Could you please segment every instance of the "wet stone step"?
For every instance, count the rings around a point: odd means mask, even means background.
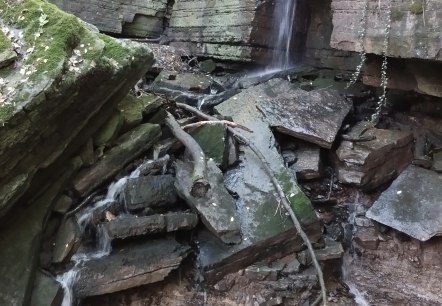
[[[181,230],[189,230],[195,227],[198,223],[198,216],[193,213],[170,213],[165,214],[139,217],[131,215],[123,215],[109,222],[103,223],[100,225],[108,232],[110,239],[121,239],[136,236],[171,232]]]
[[[128,180],[124,189],[124,199],[127,210],[132,212],[143,209],[170,206],[177,201],[177,194],[174,186],[175,178],[171,175],[156,175],[158,176],[149,175],[149,176],[134,178]]]
[[[124,290],[135,287],[160,281],[164,279],[170,272],[178,267],[183,259],[190,253],[190,247],[179,243],[174,240],[152,240],[140,245],[126,245],[124,249],[116,250],[109,256],[90,260],[82,263],[79,267],[76,284],[74,286],[74,292],[76,296],[80,298],[105,294]]]

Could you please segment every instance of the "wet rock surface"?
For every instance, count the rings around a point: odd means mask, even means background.
[[[240,220],[234,200],[227,190],[224,186],[222,173],[217,167],[213,161],[209,160],[207,163],[208,178],[211,187],[205,197],[196,198],[190,194],[192,182],[192,164],[181,162],[177,162],[176,166],[177,176],[176,187],[179,194],[194,210],[198,212],[202,221],[211,232],[223,242],[229,244],[237,243],[241,242]]]
[[[101,224],[101,225],[108,234],[111,239],[122,239],[144,235],[149,235],[165,233],[181,230],[190,230],[196,227],[198,223],[198,217],[196,214],[188,213],[170,213],[166,214],[147,216],[137,216],[123,215],[117,218]]]
[[[429,170],[424,169],[411,165],[405,170],[379,198],[367,212],[367,217],[405,233],[410,236],[422,241],[426,241],[436,235],[442,234],[441,216],[442,212],[440,202],[440,189],[441,175]]]
[[[91,296],[105,294],[159,281],[164,279],[172,270],[177,268],[182,260],[189,252],[189,247],[178,243],[173,240],[160,240],[158,241],[150,241],[144,245],[131,246],[105,258],[88,261],[81,265],[77,282],[74,290],[79,297]]]
[[[177,194],[174,186],[175,178],[171,175],[150,175],[137,178],[129,179],[125,186],[124,193],[124,200],[126,208],[130,211],[135,211],[150,208],[172,206],[177,200]]]

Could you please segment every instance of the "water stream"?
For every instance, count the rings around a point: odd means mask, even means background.
[[[57,276],[56,279],[60,284],[64,291],[62,306],[72,306],[75,299],[73,292],[74,286],[77,280],[80,265],[88,260],[100,258],[110,254],[112,250],[110,237],[106,230],[102,227],[98,225],[96,228],[96,247],[94,251],[90,253],[77,253],[72,258],[74,265],[70,270]],[[121,197],[124,186],[129,178],[135,178],[140,175],[140,171],[138,167],[128,176],[124,177],[109,185],[107,193],[104,199],[97,202],[92,206],[84,209],[77,213],[76,217],[82,235],[84,234],[87,227],[92,225],[94,212],[99,209],[107,205],[116,201]]]
[[[297,0],[284,0],[275,2],[275,6],[273,18],[275,35],[276,39],[276,43],[274,47],[271,64],[269,69],[279,69],[283,70],[291,67],[292,61],[291,59],[293,42],[294,26],[296,12]]]
[[[363,292],[358,288],[356,283],[354,283],[351,277],[350,268],[354,263],[353,259],[353,255],[348,251],[346,251],[343,257],[342,268],[341,266],[342,279],[348,287],[351,294],[353,294],[355,301],[358,306],[370,306],[370,304],[367,300]],[[349,205],[350,214],[349,215],[348,222],[351,226],[351,232],[349,234],[351,241],[356,231],[355,219],[357,215],[358,211],[358,206],[363,205],[359,203],[359,193],[357,193],[354,203]],[[352,243],[352,241],[349,242]]]

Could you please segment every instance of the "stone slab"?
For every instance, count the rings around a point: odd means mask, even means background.
[[[222,173],[213,160],[207,160],[207,175],[209,183],[211,187],[205,197],[199,198],[195,197],[190,194],[192,183],[192,178],[193,164],[183,162],[178,160],[176,163],[176,181],[175,185],[180,196],[185,200],[188,205],[198,212],[204,225],[222,241],[228,244],[237,243],[241,242],[241,237],[239,219],[239,215],[234,200],[227,190],[224,185]]]
[[[294,170],[296,174],[297,179],[302,180],[309,180],[316,179],[321,177],[321,165],[322,167],[321,158],[321,151],[318,146],[306,144],[302,144],[297,148],[296,153],[297,160],[290,168]]]
[[[77,281],[74,285],[74,291],[77,297],[83,297],[100,295],[119,291],[163,280],[170,272],[178,267],[183,259],[190,253],[190,247],[180,244],[174,240],[151,240],[144,244],[140,245],[130,245],[120,250],[116,250],[110,255],[106,257],[95,259],[82,263],[79,268]]]
[[[124,215],[108,222],[100,224],[107,232],[111,239],[123,239],[143,235],[148,235],[171,232],[181,230],[189,230],[195,227],[198,223],[198,216],[193,213],[170,213],[161,215],[141,216],[141,217],[130,215]]]
[[[177,201],[177,194],[174,186],[175,178],[171,175],[160,175],[156,176],[151,175],[135,178],[128,179],[128,180],[124,188],[124,202],[128,210],[131,211],[141,210],[145,208],[152,208],[170,206]]]
[[[31,301],[30,305],[35,306],[61,306],[63,298],[63,290],[59,283],[52,278],[47,276],[40,272],[38,272],[36,278],[33,289]]]
[[[425,241],[434,236],[442,234],[442,207],[441,203],[442,195],[442,174],[438,174],[433,171],[410,165],[391,185],[387,190],[383,192],[379,198],[367,212],[366,216],[376,221],[391,227],[421,241]]]
[[[367,190],[371,190],[397,177],[411,162],[413,158],[412,148],[413,142],[413,134],[409,132],[394,130],[379,129],[371,127],[364,128],[363,124],[359,124],[350,130],[349,135],[356,138],[360,136],[365,137],[376,137],[373,140],[360,142],[342,141],[336,152],[336,170],[339,181],[343,183],[356,185]],[[362,129],[363,135],[356,133],[353,136],[353,132]]]
[[[292,84],[286,81],[280,81],[272,80],[267,83],[263,87],[269,89],[280,82],[280,91],[273,90],[273,95],[277,95],[272,97],[272,90],[266,92],[257,106],[263,113],[268,123],[282,133],[316,144],[326,149],[330,149],[341,126],[344,119],[352,107],[351,103],[345,100],[337,91],[324,89],[309,91],[309,92],[299,89],[294,89]]]

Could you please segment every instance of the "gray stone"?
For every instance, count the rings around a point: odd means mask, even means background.
[[[191,213],[169,213],[167,214],[155,215],[139,217],[131,215],[123,215],[109,222],[103,223],[100,225],[108,232],[110,239],[125,239],[125,238],[143,235],[148,235],[171,232],[181,230],[189,230],[195,227],[198,223],[198,215]]]
[[[180,196],[185,200],[188,205],[198,212],[204,225],[221,240],[225,243],[229,244],[241,242],[240,224],[239,217],[234,200],[224,186],[223,177],[222,173],[212,160],[207,160],[207,177],[211,187],[205,197],[199,198],[193,197],[190,193],[192,182],[192,176],[193,164],[180,161],[176,161],[176,181],[175,185]]]
[[[322,165],[320,156],[321,152],[320,148],[318,146],[306,144],[302,144],[297,148],[296,153],[297,160],[290,168],[294,170],[296,174],[297,179],[302,180],[309,180],[316,179],[321,177],[321,170]]]
[[[366,249],[372,250],[376,250],[378,247],[380,241],[378,233],[374,227],[369,227],[371,228],[358,228],[358,229],[354,237],[355,242],[362,247]]]
[[[202,72],[207,73],[212,73],[216,68],[216,64],[213,60],[209,59],[207,60],[205,60],[199,63],[199,68]]]
[[[159,109],[162,104],[161,100],[158,96],[148,94],[144,94],[138,97],[129,94],[119,103],[117,107],[121,114],[123,122],[122,128],[124,132],[134,128],[142,122],[143,118],[143,114],[149,114]]]
[[[16,18],[11,19],[11,23],[1,25],[9,29],[18,28],[23,30],[22,35],[15,35],[17,45],[28,46],[34,45],[35,16],[40,16],[42,11],[48,16],[48,20],[58,21],[45,23],[45,38],[36,44],[31,56],[27,57],[22,64],[11,68],[1,69],[2,78],[8,87],[12,88],[5,102],[10,103],[10,107],[2,107],[0,114],[0,162],[0,215],[4,215],[19,199],[32,184],[37,191],[48,178],[56,178],[53,174],[73,156],[110,116],[116,105],[148,69],[153,61],[152,53],[143,45],[129,41],[120,41],[92,31],[90,26],[71,15],[62,12],[46,1],[36,0],[35,5],[29,6],[27,2],[18,2],[9,11],[12,15],[26,13],[21,21]],[[21,83],[24,79],[22,69],[34,68],[26,72],[32,83]]]
[[[169,206],[177,201],[177,194],[174,186],[175,178],[171,175],[162,175],[154,176],[150,175],[129,179],[124,188],[124,200],[126,207],[129,211],[134,211],[146,208],[153,208]]]
[[[100,31],[126,35],[128,36],[151,37],[157,37],[163,32],[163,19],[167,9],[168,0],[145,1],[139,0],[127,2],[123,2],[114,0],[97,1],[79,0],[51,0],[50,2],[54,3],[62,9],[73,14],[86,21],[96,26]]]
[[[442,207],[439,202],[442,196],[442,191],[441,187],[442,175],[435,172],[411,165],[395,180],[387,190],[383,192],[379,198],[367,212],[366,216],[376,221],[391,227],[421,241],[425,241],[436,235],[442,234]]]
[[[413,156],[412,152],[413,138],[412,133],[395,130],[387,130],[368,127],[361,137],[376,137],[373,140],[360,142],[342,141],[336,152],[336,170],[339,181],[343,183],[356,185],[366,190],[370,190],[390,181],[396,177],[411,163]],[[356,126],[352,129],[359,131],[361,126]],[[361,135],[353,135],[357,138]]]
[[[328,260],[339,259],[343,257],[344,251],[341,243],[339,242],[328,239],[325,239],[325,247],[320,249],[315,250],[315,253],[317,260],[322,261]]]
[[[95,160],[95,156],[94,151],[93,142],[92,138],[90,138],[83,147],[80,152],[80,158],[82,159],[83,165],[88,166],[90,166],[94,164]]]
[[[30,305],[35,306],[59,306],[62,304],[63,296],[63,290],[59,283],[50,277],[45,275],[40,272],[37,273],[32,293],[31,301]]]
[[[70,257],[75,253],[79,246],[81,240],[80,237],[81,233],[76,222],[73,218],[69,218],[64,220],[60,227],[58,231],[54,248],[53,252],[52,261],[55,263],[62,263],[70,260]]]
[[[211,124],[202,126],[188,131],[188,132],[197,142],[207,157],[213,159],[217,165],[223,167],[227,165],[228,149],[227,129],[225,123],[218,123],[216,124]]]
[[[442,149],[441,151],[433,153],[433,162],[432,169],[437,172],[441,173],[442,171]]]
[[[44,221],[47,215],[50,211],[51,205],[60,191],[72,177],[73,173],[78,170],[79,165],[75,163],[69,163],[68,166],[60,169],[57,178],[42,195],[25,207],[18,208],[14,208],[8,218],[3,218],[0,227],[0,305],[28,305],[30,301],[34,275],[38,258]]]
[[[373,221],[365,217],[360,216],[356,216],[354,220],[354,224],[360,227],[370,227],[374,226]]]
[[[245,276],[254,281],[261,281],[266,280],[273,281],[277,280],[278,276],[278,271],[275,269],[270,267],[263,263],[257,263],[257,264],[250,266],[245,269]]]
[[[123,122],[123,118],[119,112],[115,112],[111,116],[100,128],[98,132],[94,137],[94,143],[95,147],[100,147],[109,146],[111,141],[112,141],[116,138],[118,133],[122,126]]]
[[[57,200],[54,206],[53,211],[63,214],[67,213],[72,205],[73,201],[70,197],[64,194],[57,199]]]
[[[77,297],[85,297],[106,294],[161,281],[173,270],[179,267],[180,263],[190,253],[190,247],[178,243],[174,240],[153,240],[141,245],[130,245],[121,250],[115,251],[110,255],[106,257],[97,259],[92,259],[81,264],[79,269],[77,281],[74,285],[74,291]]]
[[[286,274],[298,273],[300,271],[301,265],[296,256],[296,254],[291,254],[289,255],[284,257],[273,262],[272,262],[271,266],[274,267],[279,267],[279,271]]]
[[[281,79],[273,79],[265,83],[248,89],[233,97],[241,103],[246,103],[250,106],[254,104],[246,101],[251,99],[255,100],[256,106],[263,113],[265,120],[270,126],[275,128],[282,133],[313,143],[325,148],[330,149],[345,117],[351,109],[351,104],[338,94],[338,92],[330,90],[318,90],[307,92],[297,88],[289,82]]]
[[[111,149],[94,165],[81,171],[74,180],[73,185],[77,192],[83,197],[105,182],[109,180],[113,177],[128,163],[149,149],[159,138],[161,134],[160,126],[147,123],[141,125],[120,137],[117,141],[117,145]]]
[[[157,93],[162,93],[174,96],[176,91],[178,93],[185,92],[190,92],[200,94],[209,94],[212,83],[212,79],[206,75],[194,72],[175,72],[171,71],[163,70],[158,76],[155,80],[152,85],[152,90]]]

